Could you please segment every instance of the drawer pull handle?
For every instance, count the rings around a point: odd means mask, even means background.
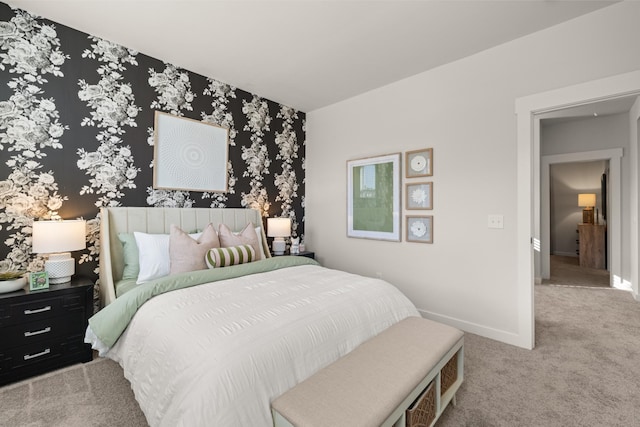
[[[27,337],[29,337],[41,334],[47,333],[51,331],[51,327],[46,327],[46,328],[36,331],[28,331],[24,332],[24,336]]]
[[[50,311],[51,310],[51,306],[47,306],[39,309],[31,310],[30,309],[24,310],[24,314],[27,315],[35,314],[43,312]]]
[[[48,348],[43,351],[39,353],[31,355],[28,354],[24,355],[24,360],[28,360],[33,359],[38,357],[43,356],[50,353],[50,349]]]

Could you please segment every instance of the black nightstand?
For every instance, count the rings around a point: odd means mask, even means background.
[[[313,259],[315,259],[315,252],[307,251],[303,251],[297,254],[292,254],[287,251],[283,255],[299,256],[307,257]],[[272,256],[282,256],[282,255],[278,255],[272,254]]]
[[[92,351],[89,345],[83,342],[88,319],[93,313],[93,281],[85,278],[77,278],[67,283],[51,285],[49,289],[36,291],[22,290],[10,293],[0,294],[0,385],[37,375],[75,363],[91,361]]]

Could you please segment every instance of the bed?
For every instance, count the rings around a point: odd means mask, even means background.
[[[101,209],[100,291],[104,308],[90,319],[85,340],[103,355],[120,363],[150,426],[272,426],[270,402],[289,389],[349,352],[363,342],[405,318],[419,315],[412,303],[393,286],[384,281],[326,268],[311,259],[295,256],[270,257],[259,212],[247,209],[162,208],[117,208]],[[232,266],[179,273],[142,283],[115,297],[125,269],[125,253],[120,234],[137,232],[167,234],[172,223],[184,230],[201,230],[211,224],[217,229],[220,223],[237,232],[250,223],[254,224],[263,256],[261,260]]]

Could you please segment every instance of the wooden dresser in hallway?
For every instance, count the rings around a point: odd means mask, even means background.
[[[606,243],[605,234],[606,226],[603,224],[586,224],[582,223],[578,224],[579,240],[579,252],[580,266],[589,268],[606,269]]]

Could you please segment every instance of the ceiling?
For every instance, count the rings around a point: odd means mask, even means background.
[[[615,97],[608,99],[584,104],[544,113],[537,115],[541,120],[541,127],[577,120],[581,120],[587,118],[594,118],[625,113],[629,112],[638,98],[637,94],[627,96]]]
[[[22,8],[61,24],[104,38],[164,61],[306,112],[323,107],[473,54],[607,6],[617,2],[612,0],[538,0],[534,1],[446,0],[393,0],[377,1],[355,0],[299,0],[295,1],[249,0],[4,0],[11,5]]]

